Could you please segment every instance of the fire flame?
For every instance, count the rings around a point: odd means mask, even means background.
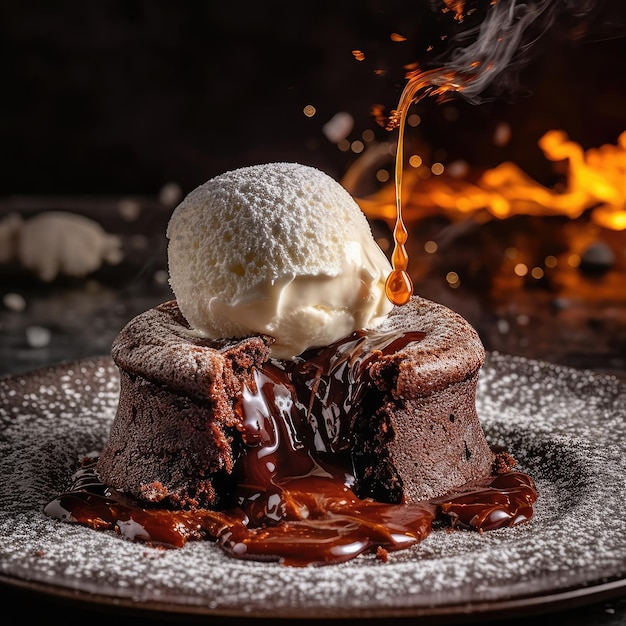
[[[403,216],[406,221],[415,221],[431,215],[445,215],[453,221],[479,215],[488,218],[505,219],[515,215],[553,216],[560,215],[575,219],[588,211],[592,222],[599,226],[613,230],[626,230],[626,130],[620,135],[616,145],[607,144],[600,147],[585,150],[560,130],[551,130],[542,136],[538,144],[548,160],[567,165],[563,183],[554,188],[549,188],[534,180],[513,162],[504,162],[492,169],[487,170],[473,182],[449,175],[424,179],[423,168],[406,168],[403,183]],[[372,195],[359,199],[359,204],[368,217],[393,222],[396,218],[396,199],[394,185],[387,185]],[[354,179],[356,174],[352,173],[346,177]]]

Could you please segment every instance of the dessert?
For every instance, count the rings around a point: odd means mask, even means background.
[[[245,168],[214,178],[187,197],[173,213],[168,229],[171,284],[176,298],[131,319],[112,344],[112,356],[120,371],[120,404],[106,444],[98,459],[85,464],[102,481],[100,495],[75,489],[47,505],[47,514],[121,532],[154,543],[184,544],[188,539],[213,538],[228,554],[240,558],[274,559],[291,565],[344,561],[370,549],[377,549],[380,557],[423,540],[442,515],[458,526],[485,530],[529,520],[536,495],[531,478],[514,470],[510,455],[490,450],[476,413],[476,387],[485,352],[476,332],[462,317],[443,306],[416,296],[401,306],[390,306],[383,287],[392,267],[374,241],[363,213],[338,183],[318,170],[297,164],[276,163]]]

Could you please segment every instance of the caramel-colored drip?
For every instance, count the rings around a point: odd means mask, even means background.
[[[400,111],[400,123],[396,157],[395,176],[396,210],[396,221],[393,233],[394,241],[394,247],[391,260],[393,268],[387,279],[385,287],[387,297],[394,305],[404,305],[409,301],[413,293],[413,284],[408,269],[408,254],[405,244],[408,238],[408,232],[402,219],[402,193],[404,126],[408,105]]]
[[[426,95],[436,94],[440,95],[450,91],[457,91],[462,88],[457,76],[453,73],[440,70],[432,70],[425,73],[417,70],[408,74],[409,80],[402,93],[397,109],[391,113],[387,128],[391,130],[398,126],[398,138],[396,154],[395,172],[396,220],[393,232],[394,246],[391,260],[393,268],[387,279],[385,287],[387,297],[394,305],[404,305],[409,301],[413,293],[413,284],[408,269],[408,253],[405,245],[408,238],[408,232],[405,226],[402,215],[402,187],[403,169],[404,131],[408,109],[413,102],[419,100]]]

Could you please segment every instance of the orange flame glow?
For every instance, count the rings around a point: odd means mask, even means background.
[[[503,219],[516,215],[554,216],[560,215],[575,219],[588,210],[592,222],[599,226],[614,230],[626,230],[626,130],[620,135],[616,144],[585,150],[561,131],[551,129],[537,143],[548,160],[567,164],[567,169],[563,185],[558,188],[551,189],[535,181],[513,162],[505,162],[484,172],[475,183],[448,175],[423,177],[425,166],[405,169],[403,185],[403,213],[405,221],[413,221],[432,215],[445,215],[454,221],[472,216]],[[387,185],[374,194],[359,200],[362,210],[371,218],[392,222],[396,217],[395,189]]]

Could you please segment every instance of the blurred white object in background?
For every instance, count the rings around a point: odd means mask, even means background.
[[[348,112],[338,112],[324,125],[322,130],[327,139],[333,143],[336,143],[348,137],[354,126],[354,118]]]
[[[0,221],[0,262],[17,262],[26,269],[35,273],[42,281],[50,282],[60,275],[81,278],[99,269],[104,263],[117,264],[122,260],[121,240],[117,236],[108,234],[97,222],[84,216],[62,211],[47,211],[25,220],[17,215],[10,215]]]
[[[182,200],[183,194],[181,187],[176,182],[169,182],[162,187],[159,193],[159,199],[161,203],[168,207],[174,207]]]

